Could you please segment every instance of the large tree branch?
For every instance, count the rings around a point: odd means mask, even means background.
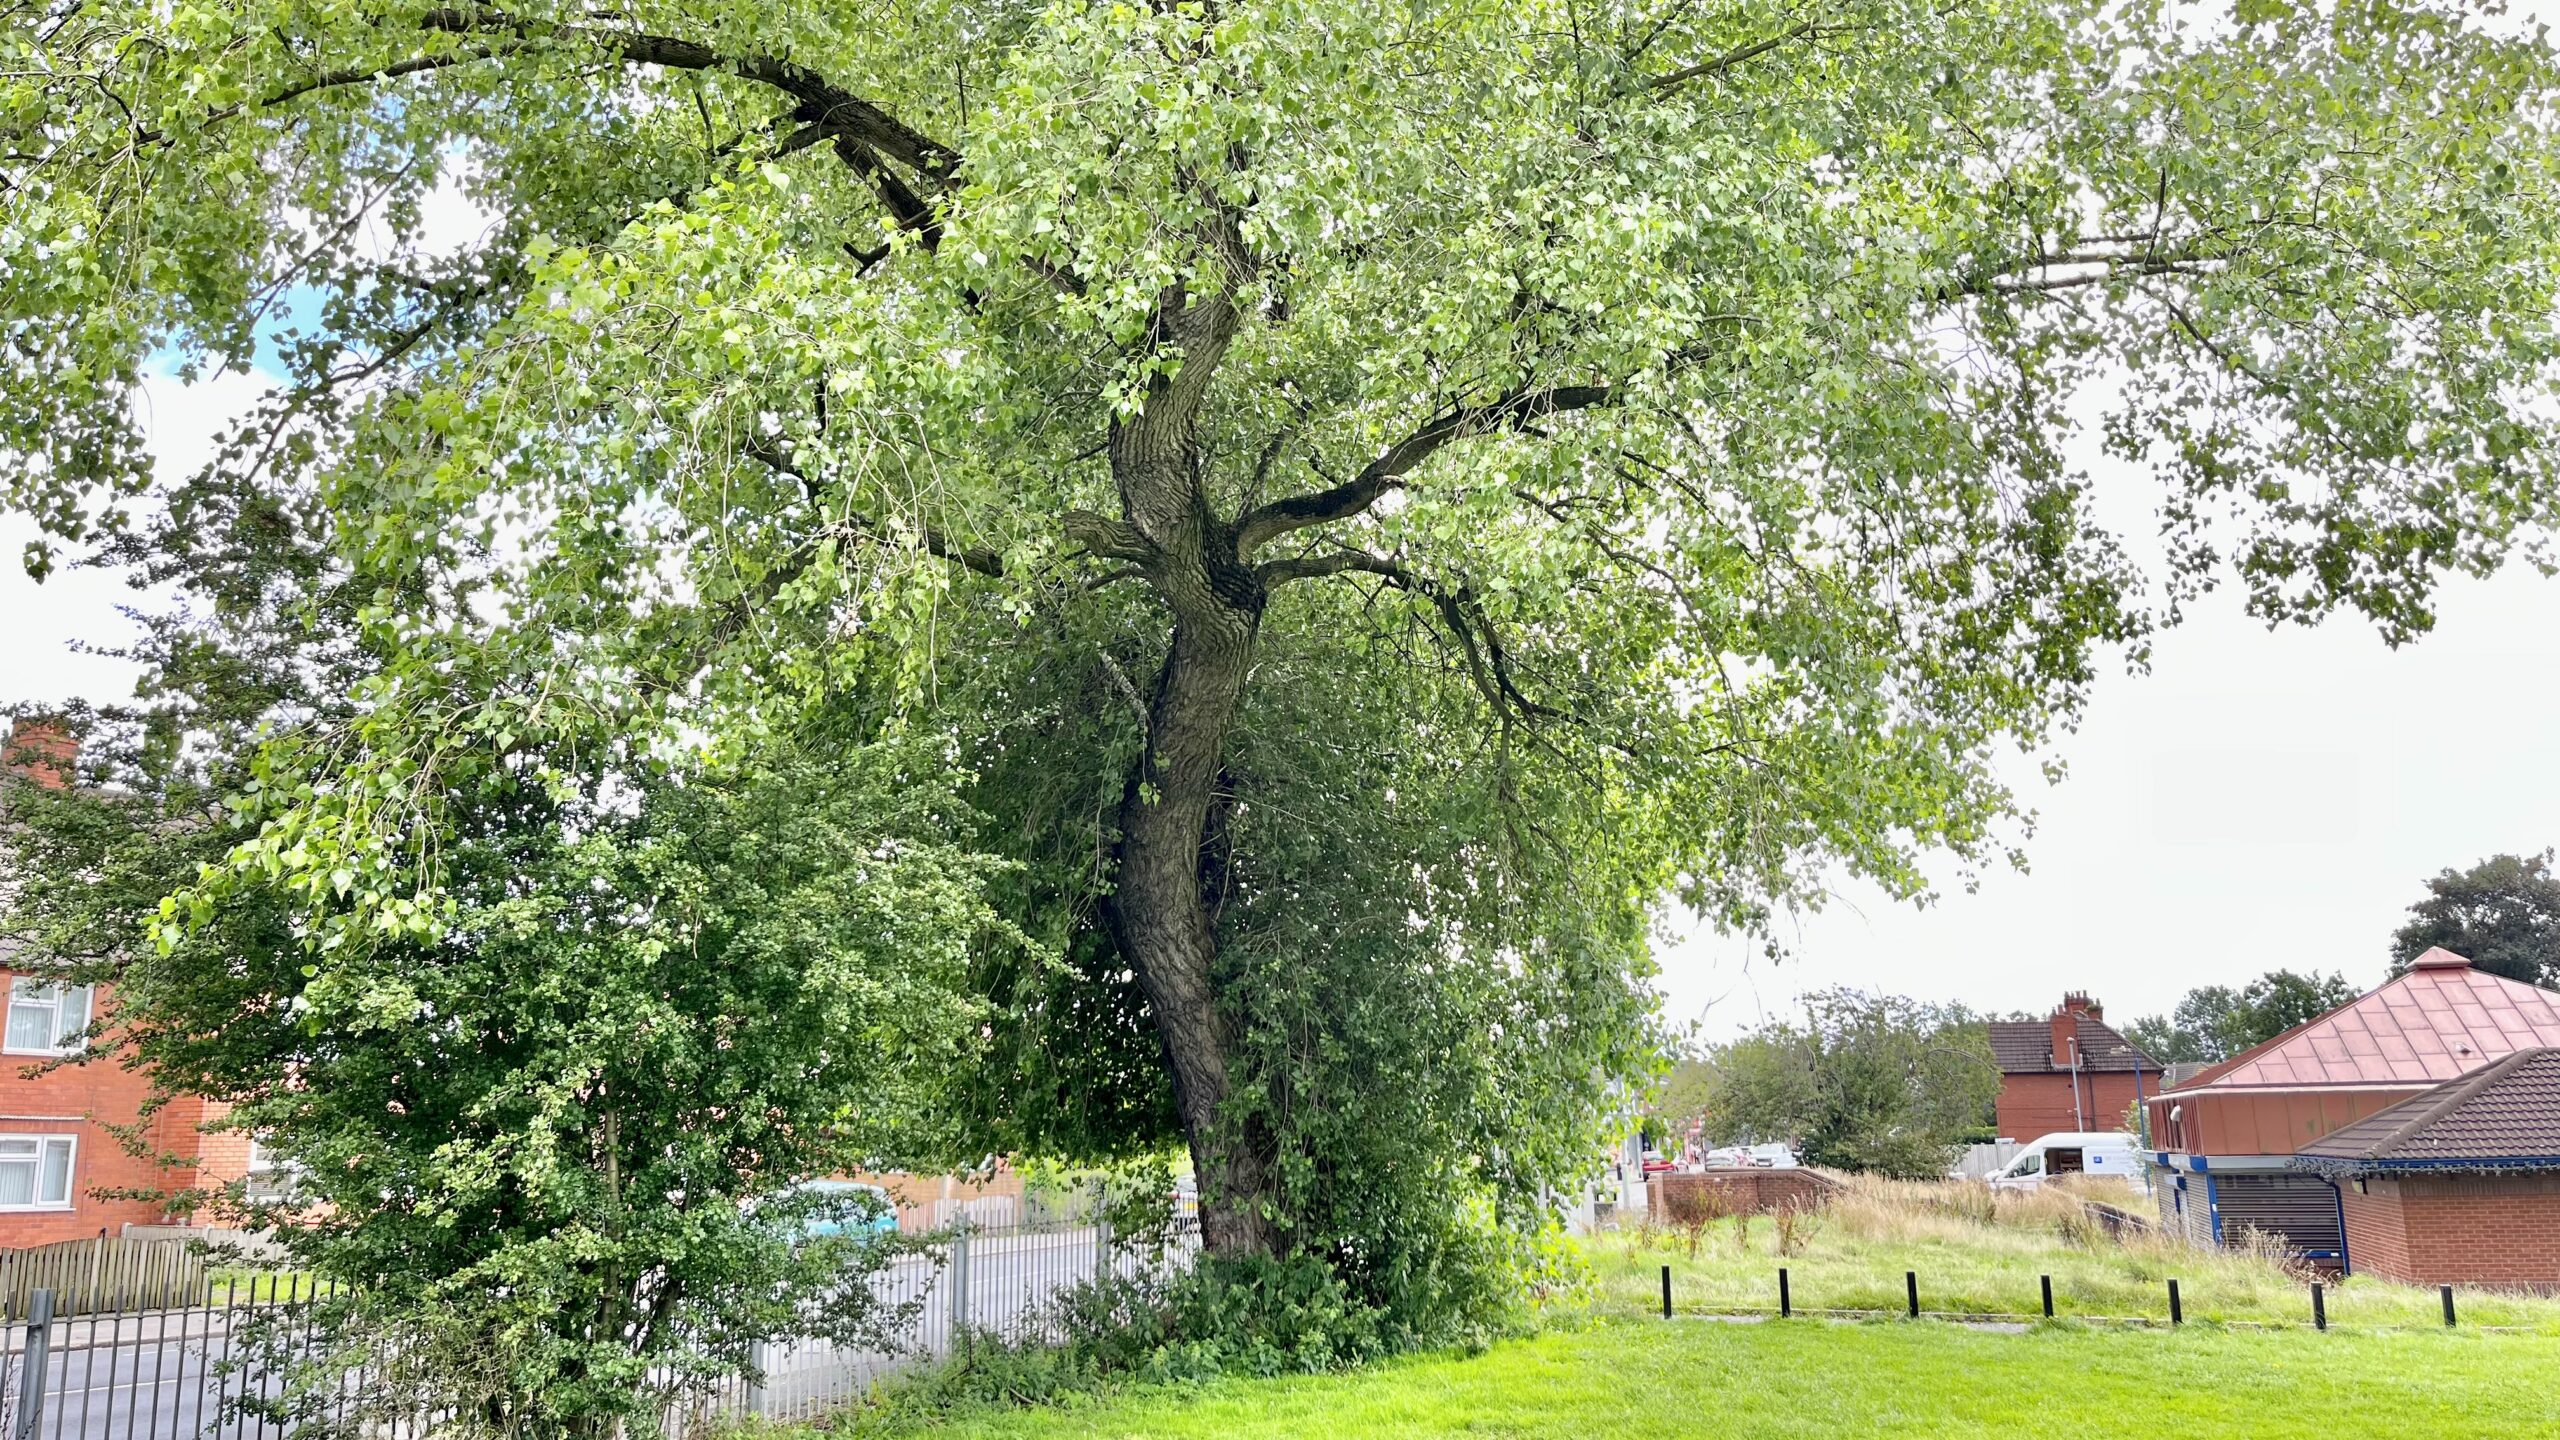
[[[1351,479],[1319,491],[1283,498],[1255,508],[1236,523],[1238,557],[1247,559],[1261,545],[1283,534],[1359,515],[1402,482],[1404,477],[1443,447],[1474,435],[1524,425],[1540,417],[1609,404],[1620,394],[1620,387],[1602,384],[1523,389],[1482,405],[1451,407],[1379,455]]]
[[[878,542],[895,540],[889,528],[865,517],[851,515],[829,524],[802,546],[791,563],[775,573],[774,590],[814,560],[819,545],[828,539]],[[926,552],[982,575],[1001,578],[1005,572],[1002,555],[992,549],[964,545],[930,526],[918,524],[912,528],[919,546]],[[792,460],[778,443],[760,438],[745,446],[742,453],[771,469],[800,483],[804,491],[815,499],[821,488],[820,482]]]
[[[497,11],[444,9],[428,11],[418,22],[427,31],[463,36],[503,33],[513,38],[468,46],[451,52],[329,70],[285,86],[253,102],[263,110],[325,91],[440,70],[531,51],[547,39],[593,46],[628,62],[688,71],[730,73],[765,85],[796,102],[790,116],[804,126],[776,148],[775,159],[830,139],[840,160],[870,185],[901,228],[919,234],[928,250],[937,246],[943,230],[939,211],[885,163],[894,159],[936,188],[946,185],[961,164],[958,151],[913,129],[885,110],[795,62],[759,55],[733,57],[681,38],[587,26],[542,26]],[[209,119],[228,119],[248,108],[238,103],[213,112]],[[885,254],[846,247],[866,267]],[[155,130],[138,135],[139,143],[154,144],[165,137]]]
[[[1135,525],[1088,510],[1070,509],[1062,518],[1062,531],[1069,540],[1097,558],[1120,560],[1142,564],[1159,558],[1158,548]]]
[[[522,41],[504,44],[478,45],[445,54],[419,56],[395,62],[325,72],[266,95],[257,102],[259,108],[271,108],[314,93],[483,61],[526,48]],[[217,114],[235,113],[237,107]]]
[[[1377,576],[1388,585],[1431,603],[1457,642],[1473,683],[1499,717],[1507,722],[1517,715],[1532,718],[1569,718],[1564,711],[1530,700],[1512,678],[1510,658],[1495,627],[1468,585],[1451,587],[1396,560],[1353,550],[1342,550],[1265,563],[1255,572],[1266,586],[1342,573],[1361,573]]]
[[[1657,92],[1675,88],[1694,80],[1722,73],[1801,38],[1818,35],[1827,30],[1847,27],[1824,27],[1813,21],[1805,21],[1758,41],[1743,45],[1719,55],[1654,79],[1648,85]]]
[[[500,11],[455,8],[429,11],[419,21],[427,29],[467,35],[506,34],[530,40],[553,37],[574,40],[616,54],[633,63],[657,65],[669,69],[733,74],[776,90],[798,102],[797,118],[848,137],[938,183],[952,178],[962,159],[955,148],[922,134],[882,108],[797,62],[764,54],[728,55],[693,40],[601,26],[549,25],[519,19]]]
[[[2228,252],[2201,239],[2191,239],[2163,250],[2155,237],[2132,236],[2089,240],[2074,248],[2036,253],[1973,271],[1942,287],[1935,298],[1941,301],[1988,296],[2016,296],[2065,291],[2148,276],[2205,273],[2231,258]]]

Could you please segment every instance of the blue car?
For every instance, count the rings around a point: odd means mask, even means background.
[[[899,1231],[896,1203],[880,1186],[845,1180],[820,1179],[807,1181],[793,1187],[791,1194],[823,1197],[802,1221],[802,1234],[813,1237],[868,1233],[893,1235]]]

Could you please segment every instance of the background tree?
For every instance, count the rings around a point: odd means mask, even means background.
[[[1835,988],[1806,997],[1804,1022],[1777,1021],[1711,1051],[1706,1059],[1710,1091],[1705,1110],[1708,1144],[1789,1142],[1808,1163],[1915,1178],[1943,1177],[1961,1137],[1989,1115],[1998,1091],[1999,1072],[1980,1018],[1965,1009]]]
[[[1704,1058],[1686,1055],[1673,1060],[1648,1111],[1671,1140],[1674,1148],[1686,1141],[1693,1129],[1703,1126],[1716,1099],[1716,1071]]]
[[[2494,855],[2463,871],[2445,870],[2427,882],[2428,896],[2408,907],[2414,918],[2393,935],[2391,973],[2400,975],[2427,949],[2441,947],[2470,959],[2476,969],[2528,984],[2560,989],[2560,881],[2552,873],[2553,851],[2532,856]]]
[[[445,811],[440,924],[315,965],[287,899],[255,889],[210,906],[202,924],[151,931],[162,898],[255,833],[229,796],[258,782],[148,766],[131,730],[92,721],[87,787],[55,793],[13,782],[4,810],[12,968],[116,986],[84,1063],[143,1067],[160,1096],[202,1096],[226,1107],[217,1124],[256,1137],[293,1178],[281,1197],[226,1190],[164,1198],[273,1235],[291,1260],[344,1284],[325,1301],[318,1375],[302,1317],[291,1320],[297,1391],[279,1400],[343,1406],[336,1362],[367,1368],[353,1423],[386,1428],[434,1412],[457,1434],[599,1436],[656,1430],[664,1405],[752,1368],[760,1342],[815,1337],[882,1347],[898,1332],[867,1281],[895,1249],[857,1224],[837,1238],[800,1233],[821,1198],[791,1191],[809,1177],[951,1153],[949,1085],[982,1032],[983,1010],[962,985],[973,953],[1020,943],[985,904],[992,861],[952,843],[969,821],[929,757],[845,736],[822,767],[790,756],[680,772],[626,759],[599,775],[554,763],[538,784],[483,773]]]
[[[2124,1033],[2142,1050],[2164,1064],[2224,1060],[2353,1000],[2363,992],[2338,973],[2307,975],[2278,968],[2238,987],[2206,986],[2189,990],[2169,1016],[2145,1017],[2129,1025]]]
[[[1916,893],[1923,849],[1996,857],[2010,806],[1991,761],[2077,717],[2101,646],[2138,646],[2156,616],[2065,454],[2086,380],[2109,375],[2108,449],[2161,478],[2170,606],[2223,577],[2276,619],[2362,611],[2396,642],[2426,629],[2435,575],[2490,569],[2553,521],[2550,435],[2528,422],[2554,361],[2550,54],[2429,4],[2263,5],[2206,25],[2149,4],[1862,1],[1812,17],[1776,4],[791,4],[188,6],[85,0],[4,32],[0,420],[11,498],[63,542],[148,528],[136,375],[272,360],[284,382],[199,481],[236,516],[291,520],[375,661],[340,703],[282,717],[224,867],[174,899],[168,943],[258,890],[293,900],[318,996],[358,1007],[368,992],[334,977],[447,925],[455,797],[530,753],[755,747],[832,726],[919,737],[986,821],[975,841],[1020,863],[994,897],[1061,962],[980,961],[995,1033],[974,1110],[995,1142],[1078,1156],[1188,1144],[1214,1257],[1318,1264],[1365,1303],[1418,1317],[1448,1309],[1517,1231],[1546,1183],[1585,1165],[1612,1088],[1649,1065],[1647,941],[1662,897],[1743,929],[1847,870]],[[238,532],[168,527],[155,543],[191,555]]]

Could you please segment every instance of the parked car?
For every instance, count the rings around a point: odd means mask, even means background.
[[[866,1183],[832,1179],[813,1179],[793,1187],[792,1194],[822,1196],[820,1203],[808,1211],[801,1225],[802,1235],[814,1237],[865,1233],[895,1234],[899,1229],[897,1204],[884,1188]]]
[[[1705,1164],[1711,1168],[1796,1168],[1801,1164],[1798,1158],[1786,1144],[1774,1142],[1748,1146],[1738,1145],[1719,1148],[1706,1153]]]
[[[2003,1168],[1986,1178],[1994,1189],[2036,1189],[2052,1179],[2076,1174],[2115,1179],[2139,1188],[2148,1184],[2136,1151],[2136,1138],[2128,1132],[2055,1132],[2028,1142]]]

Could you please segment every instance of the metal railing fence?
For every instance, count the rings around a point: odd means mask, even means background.
[[[0,1333],[0,1440],[284,1440],[359,1432],[373,1440],[421,1440],[440,1429],[432,1416],[386,1423],[368,1393],[366,1369],[343,1373],[322,1393],[288,1383],[298,1363],[321,1349],[320,1311],[307,1287],[214,1281],[202,1302],[115,1314],[71,1315],[55,1310],[52,1291],[40,1289]],[[1070,1291],[1106,1273],[1133,1279],[1155,1267],[1187,1265],[1198,1249],[1196,1222],[1183,1222],[1162,1247],[1122,1244],[1105,1224],[1089,1219],[991,1228],[957,1227],[898,1257],[873,1283],[875,1296],[904,1321],[884,1348],[860,1350],[816,1340],[762,1347],[753,1373],[680,1398],[667,1414],[669,1433],[686,1434],[738,1419],[809,1420],[850,1403],[889,1374],[951,1355],[977,1337],[1029,1345],[1064,1339],[1058,1301]]]

